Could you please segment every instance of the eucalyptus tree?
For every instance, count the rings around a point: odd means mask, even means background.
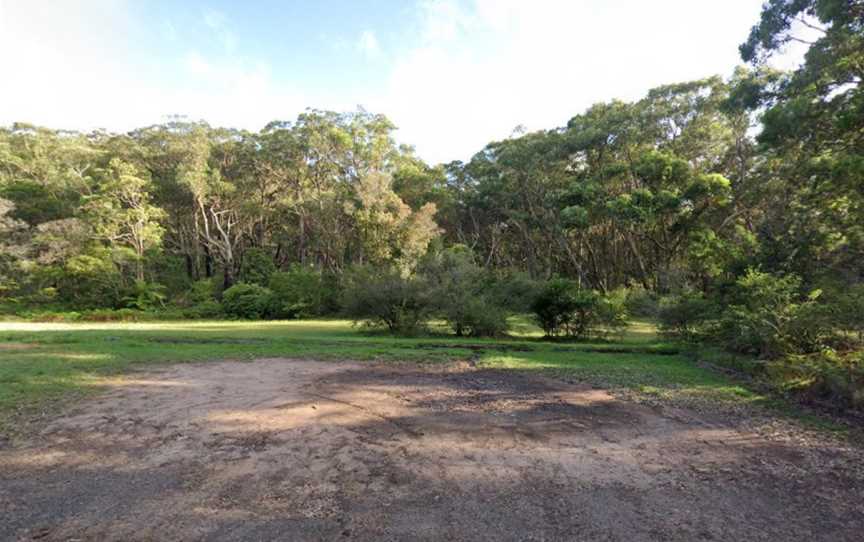
[[[767,184],[776,188],[767,196],[772,202],[761,232],[764,250],[764,264],[770,269],[796,272],[812,280],[820,276],[851,281],[864,279],[864,189],[861,180],[864,176],[864,9],[862,0],[771,0],[765,3],[760,19],[740,48],[742,58],[756,68],[742,94],[742,103],[762,112],[762,130],[758,137],[763,157],[762,174]],[[802,43],[808,48],[803,63],[790,73],[779,73],[769,68],[765,61],[784,51],[789,43]]]

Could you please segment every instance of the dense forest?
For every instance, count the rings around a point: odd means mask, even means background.
[[[258,132],[220,128],[180,119],[123,134],[67,132],[22,124],[0,129],[0,298],[7,313],[36,317],[73,311],[109,317],[151,311],[175,317],[296,317],[342,313],[383,323],[395,330],[414,330],[434,314],[445,318],[457,333],[496,334],[506,331],[506,315],[533,310],[549,335],[585,335],[615,328],[628,314],[657,316],[668,333],[690,339],[719,339],[731,349],[765,356],[851,350],[864,331],[864,71],[864,3],[858,0],[771,0],[740,49],[743,65],[728,76],[655,87],[637,102],[600,102],[555,129],[520,134],[489,144],[468,161],[431,166],[394,141],[394,125],[384,116],[360,110],[348,113],[308,110],[292,121],[274,121]],[[802,65],[791,73],[772,69],[768,61],[799,37],[802,27],[814,36]]]

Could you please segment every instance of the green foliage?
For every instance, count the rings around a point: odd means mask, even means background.
[[[415,277],[406,277],[397,269],[388,267],[378,268],[371,266],[358,266],[348,271],[344,279],[343,304],[344,313],[357,321],[363,321],[370,325],[385,325],[391,333],[406,335],[416,334],[424,330],[426,322],[433,313],[435,306],[428,286],[422,279]]]
[[[442,317],[458,336],[494,336],[506,334],[507,328],[507,311],[497,301],[492,291],[491,278],[475,263],[473,253],[466,247],[458,245],[429,256],[420,268],[420,273],[430,290],[429,295],[434,301],[436,313]]]
[[[718,336],[732,350],[770,358],[791,354],[816,352],[830,344],[835,336],[835,323],[830,306],[818,302],[822,291],[814,290],[804,296],[801,292],[801,279],[793,275],[779,276],[751,269],[736,282],[728,307],[724,311],[719,323]]]
[[[625,297],[626,310],[628,314],[635,317],[648,318],[654,318],[658,316],[661,301],[659,296],[654,292],[647,290],[643,287],[639,286],[629,288],[626,292]]]
[[[335,286],[317,269],[295,265],[287,271],[273,273],[270,277],[268,285],[273,294],[275,316],[282,318],[306,318],[323,315],[333,310],[334,302],[337,292]]]
[[[239,278],[239,280],[248,284],[256,284],[262,286],[268,286],[271,276],[276,273],[277,269],[272,257],[267,251],[260,248],[251,248],[244,253]]]
[[[229,288],[222,293],[222,304],[225,314],[232,317],[246,319],[259,319],[267,316],[272,312],[273,302],[273,294],[268,288],[255,284],[249,284],[240,282]]]
[[[768,363],[766,369],[766,378],[783,392],[791,393],[806,400],[830,405],[838,409],[864,410],[864,357],[861,352],[843,354],[827,349],[820,352],[806,355],[793,355]]]
[[[95,250],[85,254],[77,255],[70,258],[61,266],[51,267],[44,270],[45,279],[56,284],[59,299],[80,308],[115,307],[121,302],[121,292],[122,278],[108,251],[104,250]]]
[[[156,283],[151,283],[140,280],[136,280],[123,300],[126,307],[144,311],[164,307],[166,298],[164,285]]]
[[[610,332],[619,331],[627,326],[626,317],[625,298],[623,294],[604,296],[594,291],[581,289],[575,281],[560,278],[550,280],[542,289],[532,305],[532,309],[540,326],[548,337],[563,336],[582,339],[590,337],[602,337]]]
[[[680,294],[665,297],[660,302],[659,309],[657,315],[661,332],[669,336],[686,341],[693,341],[705,337],[708,332],[706,326],[711,322],[716,320],[719,308],[713,301],[704,297],[701,293],[693,292],[685,292]]]

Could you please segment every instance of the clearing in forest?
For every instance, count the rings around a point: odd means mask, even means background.
[[[250,362],[208,362],[155,367],[118,376],[108,383],[109,391],[40,426],[39,432],[0,449],[0,539],[218,540],[426,540],[859,540],[864,526],[864,504],[860,454],[854,449],[780,430],[771,435],[759,434],[738,421],[685,408],[651,407],[621,399],[604,390],[533,373],[474,366],[470,363],[384,364],[270,358]]]

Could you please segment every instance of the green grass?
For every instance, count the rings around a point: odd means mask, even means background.
[[[714,401],[757,402],[763,398],[725,378],[692,364],[671,345],[659,340],[651,323],[638,322],[616,341],[591,343],[541,342],[539,330],[524,318],[514,321],[516,333],[512,339],[471,339],[442,335],[414,338],[397,338],[355,327],[349,322],[334,320],[265,322],[196,321],[139,323],[0,323],[0,432],[19,414],[26,415],[57,408],[58,400],[98,391],[107,377],[149,364],[251,359],[275,356],[332,360],[438,362],[470,358],[481,366],[523,370],[548,371],[574,379],[612,388],[634,391],[663,398],[696,397]]]

